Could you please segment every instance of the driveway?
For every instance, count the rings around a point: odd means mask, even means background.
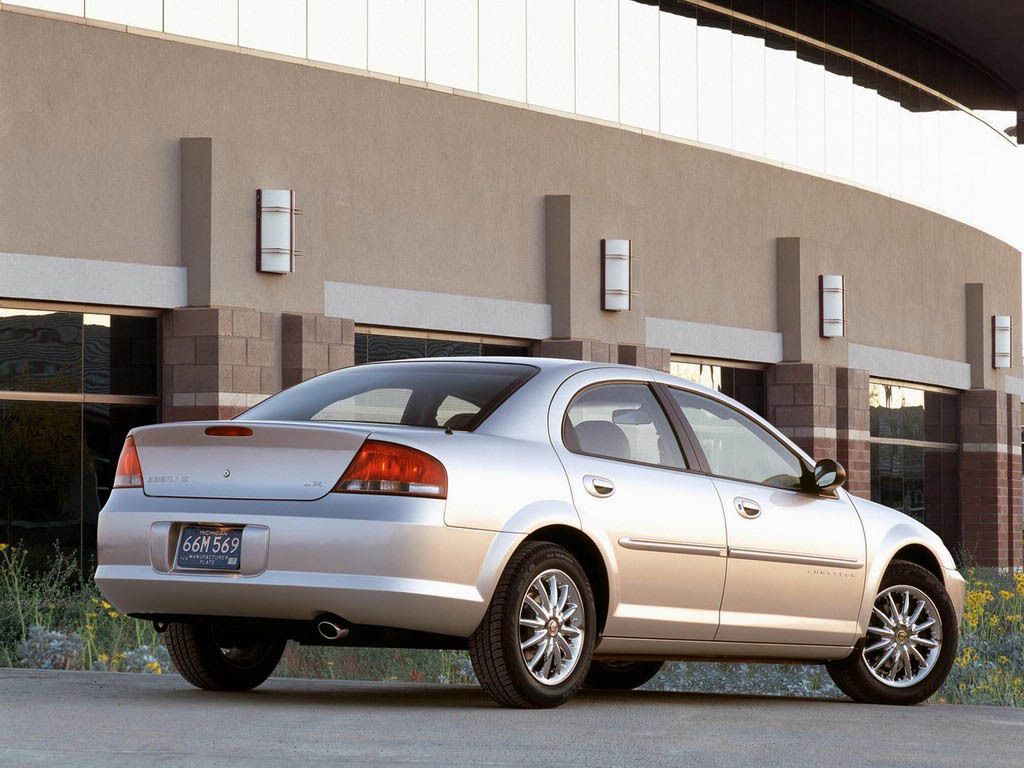
[[[0,670],[0,765],[5,766],[215,766],[396,765],[602,766],[606,765],[739,766],[928,766],[1021,766],[1024,761],[1024,710],[936,705],[901,708],[854,705],[847,702],[642,691],[624,694],[586,693],[555,711],[513,711],[497,708],[479,689],[419,684],[378,684],[276,679],[250,694],[211,694],[194,690],[176,676]]]

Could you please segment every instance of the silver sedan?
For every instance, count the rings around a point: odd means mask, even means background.
[[[166,424],[134,429],[125,442],[112,495],[99,517],[97,583],[118,610],[156,623],[182,676],[203,689],[246,691],[271,675],[288,639],[308,644],[468,649],[478,678],[495,700],[510,707],[546,707],[561,704],[582,686],[622,690],[642,685],[669,659],[796,661],[824,664],[841,689],[858,701],[912,704],[930,697],[954,663],[965,588],[951,555],[935,534],[914,519],[844,492],[845,470],[831,458],[815,462],[772,426],[730,398],[665,374],[626,366],[524,358],[451,358],[375,364],[331,372],[286,390],[230,421]]]

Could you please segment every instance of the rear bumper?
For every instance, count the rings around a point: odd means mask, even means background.
[[[332,494],[312,502],[280,502],[147,497],[140,489],[115,491],[99,516],[97,584],[110,602],[122,612],[137,614],[177,614],[310,620],[322,613],[335,613],[350,622],[466,637],[481,619],[503,565],[524,536],[444,526],[444,502],[430,499]],[[238,574],[179,570],[174,561],[178,533],[185,522],[243,526],[242,561]]]

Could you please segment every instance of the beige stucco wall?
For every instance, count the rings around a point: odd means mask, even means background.
[[[548,301],[545,267],[545,194],[573,196],[572,251],[580,291],[571,292],[575,336],[642,343],[643,315],[777,331],[775,238],[805,238],[809,270],[846,274],[850,342],[965,361],[965,282],[985,282],[987,306],[1020,322],[1020,254],[1007,245],[963,224],[871,192],[739,156],[558,116],[427,89],[232,52],[5,12],[0,20],[0,251],[172,265],[180,263],[180,137],[209,136],[213,147],[211,304],[275,311],[322,312],[324,279],[542,303]],[[255,189],[291,187],[304,214],[300,220],[298,273],[283,277],[255,273]],[[631,237],[639,263],[637,316],[617,319],[599,311],[597,262],[600,237]],[[814,338],[806,357],[827,360],[836,349]],[[801,294],[816,306],[815,284]]]

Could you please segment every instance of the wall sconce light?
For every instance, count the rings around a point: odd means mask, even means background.
[[[631,241],[626,239],[601,239],[602,263],[602,309],[608,311],[627,311],[631,309]]]
[[[261,272],[284,274],[293,272],[295,267],[295,256],[299,253],[295,247],[295,216],[302,212],[295,208],[294,190],[282,190],[260,189],[257,192],[257,269]]]
[[[992,332],[993,368],[1012,368],[1012,354],[1011,350],[1012,334],[1012,317],[1005,315],[994,315],[992,319]]]
[[[843,275],[819,275],[820,336],[826,338],[845,337],[845,279]]]

